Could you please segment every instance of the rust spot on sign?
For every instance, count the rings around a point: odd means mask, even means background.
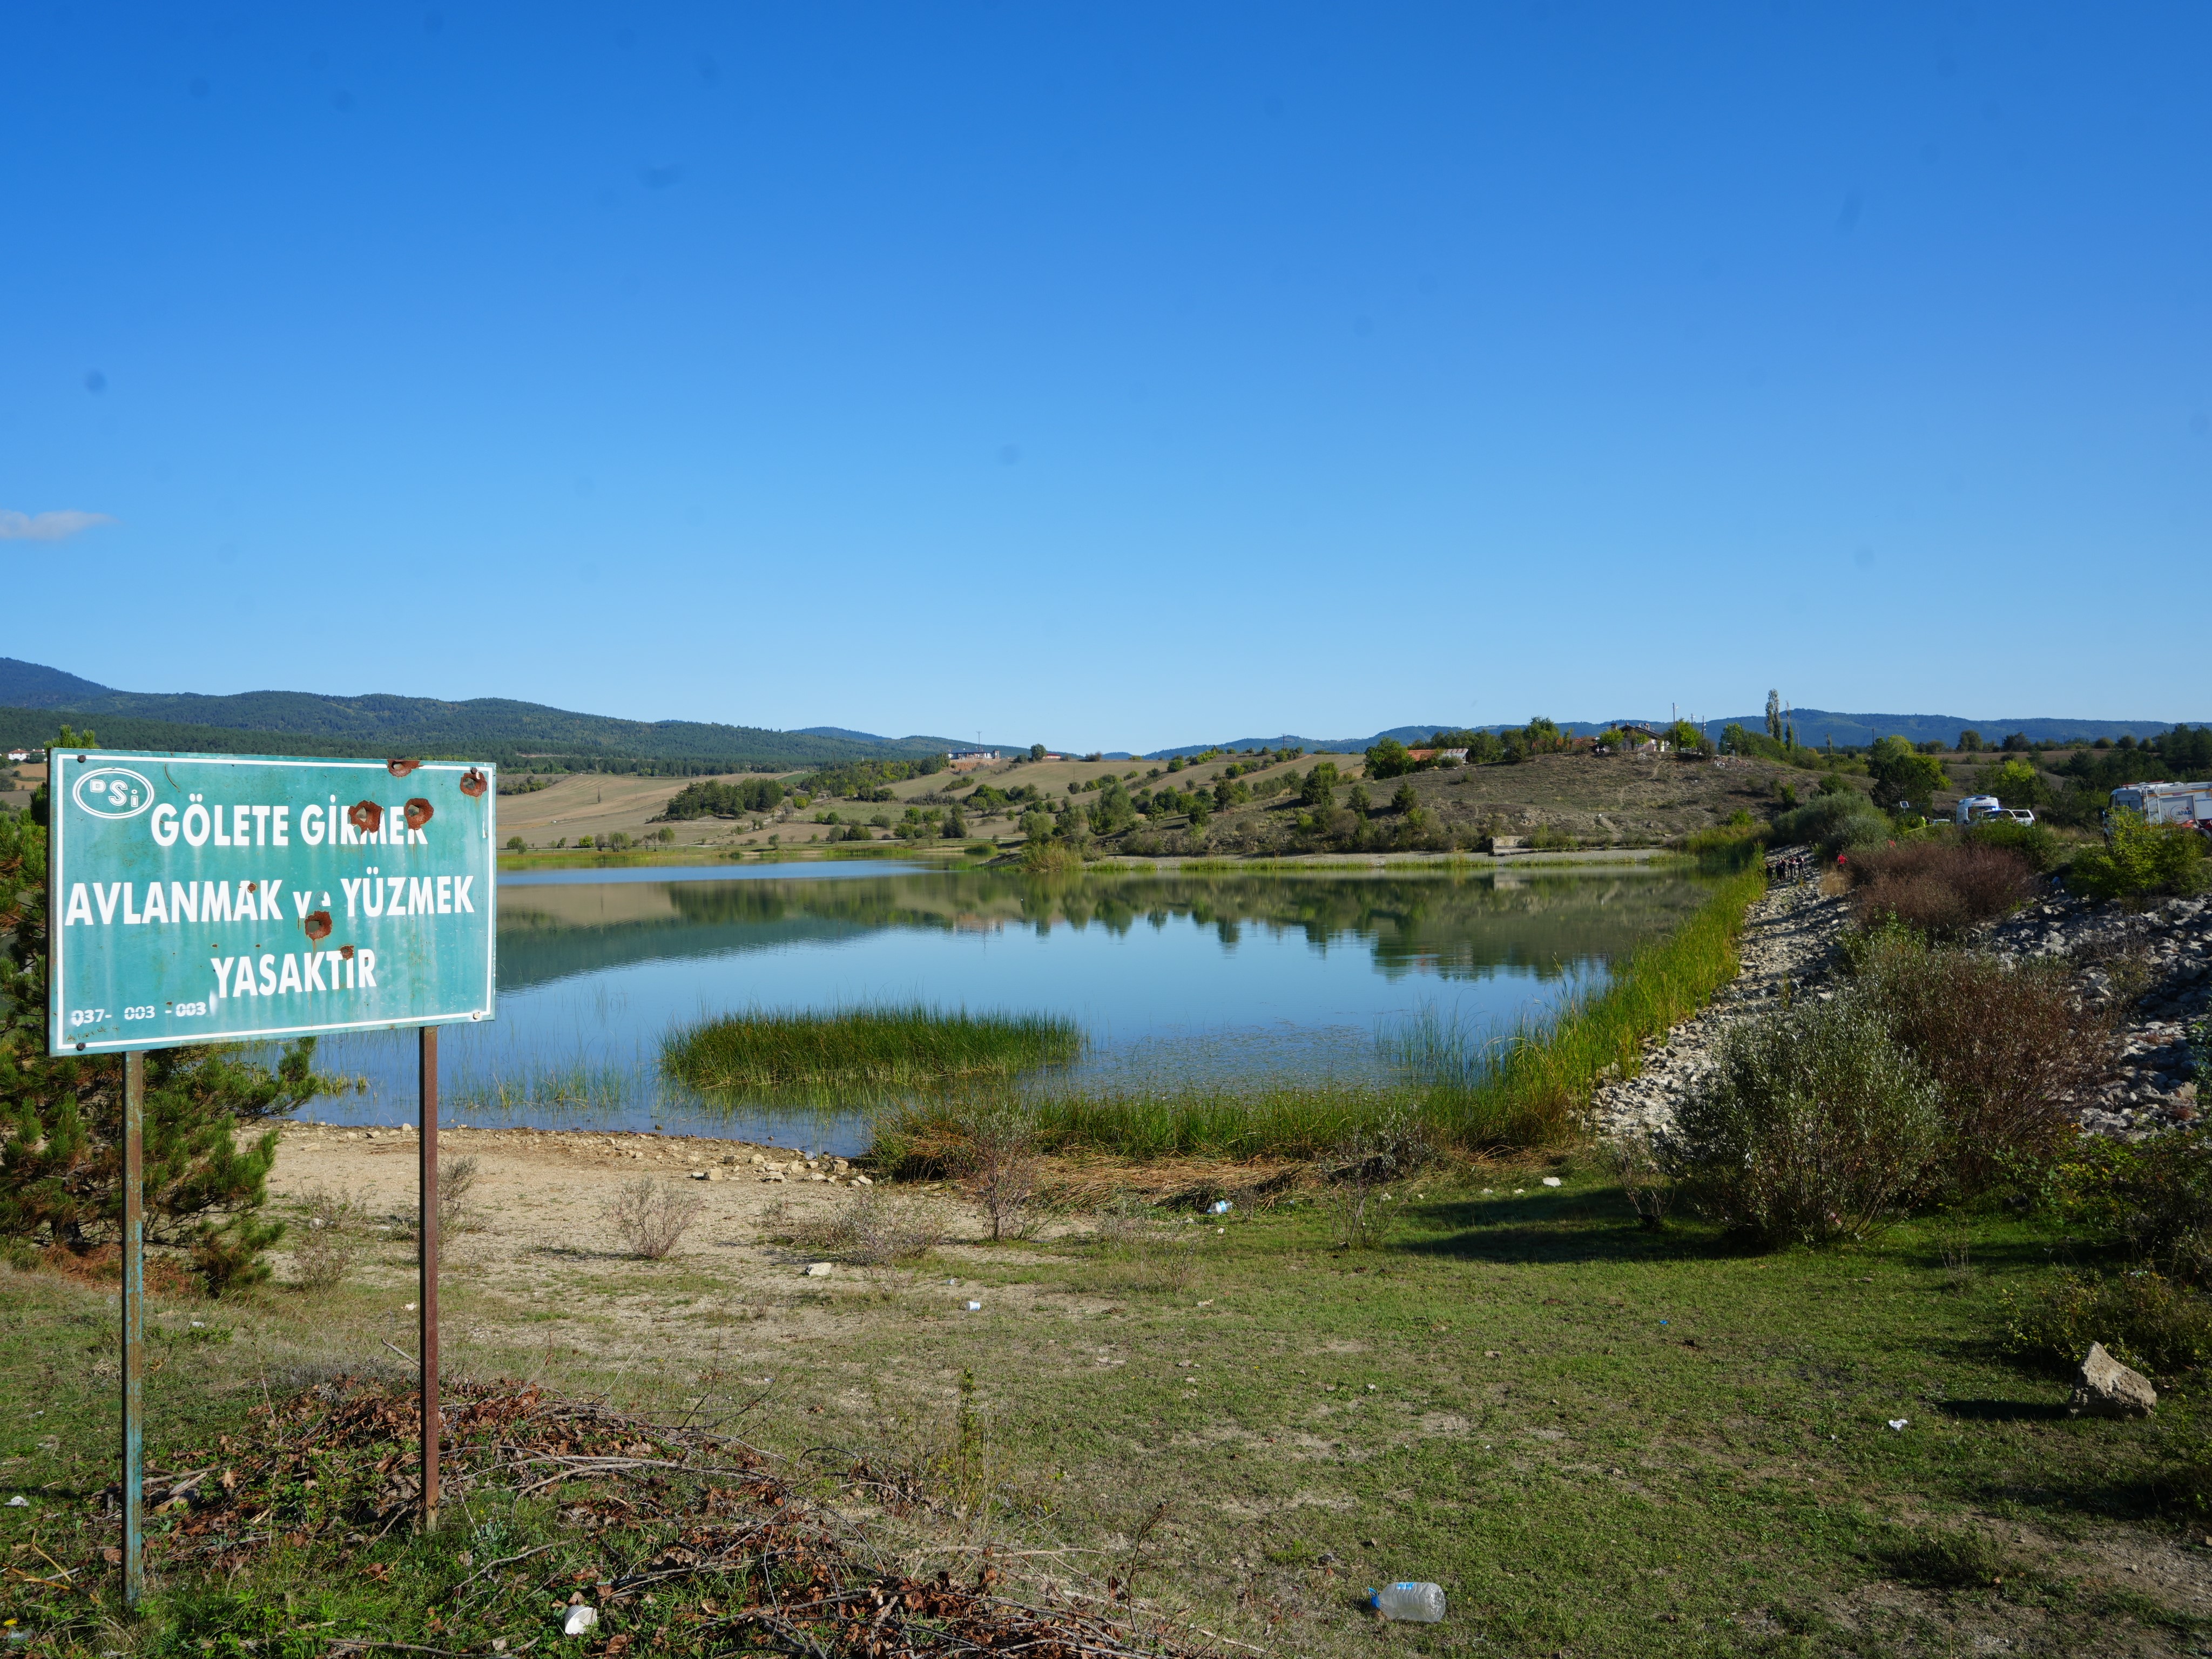
[[[383,807],[374,802],[364,799],[348,809],[347,816],[349,823],[358,831],[364,835],[374,835],[380,831],[383,816]]]
[[[410,799],[404,804],[404,817],[406,827],[410,831],[418,831],[432,818],[434,810],[430,801],[420,797]]]
[[[337,952],[343,958],[349,960],[355,956],[356,947],[349,943],[340,946]]]
[[[481,769],[471,768],[462,777],[459,787],[465,795],[472,799],[481,797],[488,789],[488,780]]]
[[[304,927],[307,937],[312,941],[319,941],[328,937],[332,930],[332,921],[330,911],[319,908],[305,918]]]
[[[396,758],[386,761],[387,770],[393,778],[404,778],[419,768],[422,763],[418,759],[406,758]]]

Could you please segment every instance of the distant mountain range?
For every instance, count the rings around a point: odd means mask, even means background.
[[[258,691],[222,696],[121,691],[50,666],[0,657],[0,745],[36,747],[54,741],[60,725],[94,726],[101,742],[113,747],[241,753],[462,755],[507,766],[555,763],[676,774],[814,767],[859,760],[905,758],[975,746],[968,740],[924,735],[893,738],[832,726],[785,731],[686,720],[632,721],[507,699],[441,700],[392,695],[343,697],[302,692]],[[1802,744],[1862,745],[1887,734],[1949,744],[1969,727],[1991,743],[2015,732],[2038,741],[2155,735],[2172,721],[1838,713],[1800,708],[1790,715]],[[1303,748],[1310,752],[1358,752],[1385,736],[1416,744],[1454,722],[1405,725],[1361,738],[1320,739],[1288,734],[1158,750],[1143,758],[1163,759],[1210,749]],[[1704,727],[1717,738],[1730,722],[1762,730],[1763,713],[1707,720]],[[1560,722],[1562,731],[1585,736],[1632,719]],[[1028,745],[998,742],[981,745],[1011,753]]]
[[[392,695],[343,697],[299,692],[261,691],[220,696],[120,691],[46,665],[0,658],[0,744],[39,747],[55,740],[59,725],[93,726],[101,743],[112,747],[240,753],[464,755],[509,766],[562,763],[681,774],[763,769],[781,770],[868,759],[903,758],[973,746],[966,741],[925,735],[893,738],[828,727],[792,732],[682,720],[635,721],[577,713],[515,700],[480,699],[456,702]]]
[[[1790,714],[1800,743],[1813,745],[1863,746],[1883,736],[1901,735],[1916,743],[1935,740],[1953,744],[1963,730],[1972,729],[1990,743],[2016,732],[2045,743],[2081,738],[2150,737],[2172,728],[2172,720],[2103,720],[2054,717],[1972,718],[1947,715],[1847,713],[1798,708]],[[1196,744],[1155,751],[1148,759],[1193,755],[1211,748],[1236,749],[1300,747],[1310,752],[1359,752],[1387,736],[1409,744],[1424,743],[1436,732],[1455,728],[1457,722],[1438,722],[1397,726],[1364,738],[1318,739],[1292,735],[1241,738],[1214,744]],[[1665,716],[1621,716],[1607,721],[1558,721],[1560,730],[1571,735],[1592,735],[1613,726],[1632,723],[1658,728],[1670,723]],[[1717,739],[1729,724],[1740,724],[1754,732],[1764,731],[1764,712],[1705,720],[1701,726]],[[1501,732],[1523,722],[1509,722],[1470,728]]]

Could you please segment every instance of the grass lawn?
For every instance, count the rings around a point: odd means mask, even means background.
[[[935,1503],[902,1518],[874,1513],[831,1472],[807,1475],[908,1570],[973,1571],[980,1547],[996,1546],[1018,1594],[1053,1576],[1135,1577],[1138,1601],[1175,1620],[1268,1652],[1567,1653],[2196,1653],[2212,1638],[2212,1554],[2165,1477],[2193,1435],[2181,1395],[2147,1424],[2069,1419],[2065,1382],[2002,1357],[2002,1296],[2034,1297],[2069,1252],[2032,1219],[1984,1218],[1966,1268],[1945,1267],[1933,1232],[1903,1226],[1862,1249],[1744,1255],[1695,1224],[1641,1232],[1615,1188],[1572,1161],[1409,1182],[1385,1248],[1341,1253],[1312,1202],[1192,1221],[1177,1217],[1002,1247],[951,1245],[919,1267],[802,1279],[794,1268],[739,1298],[726,1261],[696,1247],[659,1264],[578,1260],[551,1299],[457,1270],[445,1289],[457,1369],[523,1375],[652,1411],[689,1406],[703,1389],[754,1399],[743,1433],[799,1471],[902,1468]],[[434,1619],[428,1607],[501,1540],[558,1539],[549,1574],[608,1544],[562,1531],[553,1506],[495,1515],[489,1505],[434,1539],[279,1551],[221,1579],[168,1577],[138,1627],[77,1626],[84,1652],[238,1651],[219,1638],[319,1623],[307,1654],[349,1634],[459,1651],[556,1644],[551,1601],[538,1589]],[[44,1274],[0,1274],[0,1487],[33,1501],[0,1512],[9,1615],[34,1629],[82,1600],[29,1582],[93,1558],[88,1504],[114,1469],[112,1293]],[[274,1288],[250,1304],[158,1304],[150,1444],[155,1464],[182,1468],[264,1398],[332,1366],[392,1371],[384,1340],[409,1346],[396,1291],[365,1282],[318,1298]],[[1366,1588],[1400,1577],[1437,1579],[1450,1595],[1443,1625],[1379,1628],[1360,1608]],[[951,1460],[966,1374],[981,1426],[974,1456]],[[642,1606],[620,1628],[684,1640]]]

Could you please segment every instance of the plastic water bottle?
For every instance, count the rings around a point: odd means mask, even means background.
[[[1445,1595],[1441,1587],[1435,1583],[1407,1581],[1394,1583],[1378,1590],[1370,1590],[1370,1605],[1388,1619],[1403,1621],[1433,1623],[1442,1621],[1445,1612]]]

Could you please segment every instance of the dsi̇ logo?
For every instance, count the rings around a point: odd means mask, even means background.
[[[137,773],[120,768],[105,766],[80,776],[72,786],[72,795],[79,809],[93,816],[110,819],[127,818],[147,810],[153,803],[153,789],[149,781]]]

